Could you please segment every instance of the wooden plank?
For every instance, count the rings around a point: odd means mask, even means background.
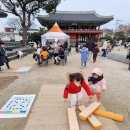
[[[94,110],[94,114],[100,116],[110,119],[117,121],[122,122],[124,119],[123,115],[114,113],[112,112],[107,111],[99,109],[95,111]]]
[[[70,130],[79,130],[79,127],[77,118],[76,113],[74,108],[68,108],[68,112],[69,126]]]
[[[44,84],[41,88],[37,97],[37,99],[33,106],[32,111],[30,114],[27,122],[24,129],[21,130],[25,130],[63,130],[69,130],[68,126],[70,125],[65,125],[69,122],[67,122],[68,118],[68,111],[66,108],[67,107],[65,103],[63,106],[63,102],[60,94],[55,93],[55,91],[59,93],[61,93],[62,92],[64,88],[64,84]],[[103,118],[99,116],[98,119],[102,122],[103,126],[101,130],[119,130],[119,129],[113,120],[107,119],[108,118]],[[81,121],[79,124],[80,130],[94,130],[93,127],[91,127],[89,123]],[[47,92],[49,93],[45,93],[45,89]],[[52,102],[51,104],[48,102]],[[52,101],[53,99],[53,103]],[[64,110],[66,109],[66,111]],[[67,113],[67,117],[66,115]]]
[[[94,115],[92,115],[89,117],[88,118],[89,123],[93,126],[91,127],[94,127],[95,130],[100,130],[102,128],[102,124]],[[81,112],[85,110],[87,108],[83,105],[78,107]]]
[[[83,111],[79,114],[80,119],[85,120],[99,107],[100,107],[101,103],[95,102],[90,105]]]

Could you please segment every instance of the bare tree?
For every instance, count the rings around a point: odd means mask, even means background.
[[[1,4],[3,4],[6,9],[6,11],[13,14],[19,18],[21,25],[20,23],[22,30],[23,34],[22,35],[23,39],[23,43],[26,44],[27,42],[27,32],[31,26],[32,24],[32,20],[33,22],[35,18],[40,11],[40,9],[44,10],[48,13],[53,12],[57,11],[56,10],[57,5],[62,1],[60,0],[0,0]]]
[[[120,24],[118,28],[119,33],[120,32],[124,32],[124,33],[126,36],[127,38],[130,34],[130,24],[126,25],[122,24]]]
[[[13,28],[15,28],[18,33],[20,33],[22,29],[22,25],[21,24],[20,19],[16,18],[11,18],[7,21],[7,25]],[[35,25],[35,23],[33,22],[31,22],[31,27],[29,28],[33,28]]]
[[[18,31],[19,33],[22,28],[20,20],[17,18],[11,18],[7,21],[7,25],[11,27],[16,29],[17,33]]]

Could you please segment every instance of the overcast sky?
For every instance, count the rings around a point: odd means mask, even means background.
[[[57,10],[60,11],[88,11],[95,10],[98,14],[106,16],[113,15],[114,15],[115,20],[114,20],[111,22],[101,27],[104,28],[111,28],[115,29],[116,25],[116,21],[117,19],[121,20],[120,23],[125,24],[129,24],[130,22],[130,0],[62,0],[61,4],[57,7]],[[1,26],[5,26],[7,19],[7,18],[5,19],[1,19]],[[13,17],[14,17],[13,15],[9,15],[8,18]],[[36,23],[38,28],[40,25],[40,23],[39,25],[37,21]],[[41,14],[43,14],[42,12]]]

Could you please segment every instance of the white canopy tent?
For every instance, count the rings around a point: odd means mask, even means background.
[[[42,45],[46,45],[45,44],[47,40],[53,41],[51,40],[62,41],[64,42],[65,41],[69,41],[70,37],[70,36],[64,33],[60,28],[56,22],[54,25],[48,32],[41,36],[41,39]]]
[[[51,40],[55,39],[62,40],[67,40],[71,37],[66,34],[61,32],[49,32],[41,36],[42,39],[43,37],[47,40]]]

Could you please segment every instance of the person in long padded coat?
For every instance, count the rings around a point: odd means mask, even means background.
[[[93,54],[92,50],[94,49],[95,45],[94,41],[90,38],[88,41],[87,39],[86,46],[88,49],[88,53],[89,51],[88,56],[88,61],[91,61],[92,54]]]
[[[1,70],[1,65],[2,67],[5,63],[7,67],[9,70],[10,68],[9,63],[9,59],[8,59],[6,54],[4,42],[0,41],[0,72]]]
[[[86,64],[88,60],[89,55],[88,48],[86,48],[85,44],[82,48],[81,50],[80,48],[81,58],[81,70],[82,68],[82,67],[86,67]]]

